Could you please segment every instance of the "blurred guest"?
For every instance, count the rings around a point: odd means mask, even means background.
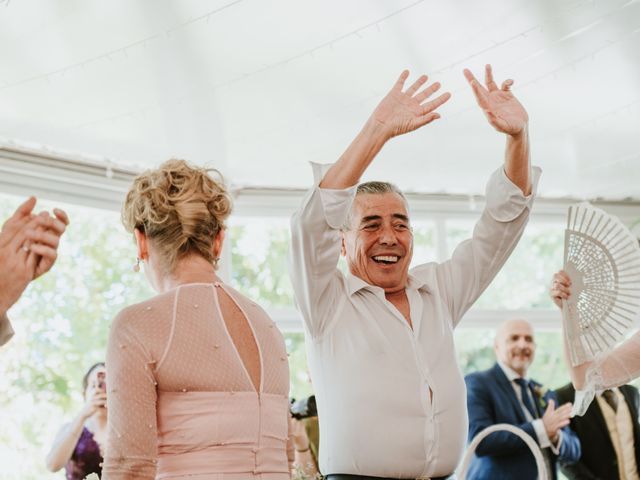
[[[579,461],[574,464],[560,463],[561,472],[570,480],[636,480],[640,479],[638,467],[640,463],[640,427],[638,420],[640,401],[638,389],[630,385],[623,385],[617,388],[613,388],[596,395],[596,401],[590,404],[584,416],[574,416],[571,420],[570,426],[580,440],[582,447],[582,455]],[[556,391],[559,405],[573,401],[575,394],[574,386],[570,383]]]
[[[112,323],[107,354],[109,381],[109,430],[103,479],[185,478],[189,476],[204,478],[285,480],[290,478],[293,455],[292,446],[287,444],[289,421],[289,370],[283,337],[264,310],[222,281],[215,273],[223,244],[226,220],[231,212],[231,197],[223,181],[215,178],[206,169],[193,166],[182,160],[169,160],[156,169],[145,172],[136,178],[126,197],[123,208],[123,224],[136,238],[138,264],[143,261],[145,276],[159,295],[123,310]]]
[[[497,362],[491,369],[470,374],[465,377],[469,418],[469,441],[487,427],[501,423],[510,424],[520,428],[534,439],[542,449],[548,478],[557,479],[556,463],[558,459],[567,463],[575,463],[580,457],[580,444],[575,434],[567,427],[571,410],[570,403],[555,409],[555,394],[527,377],[528,370],[534,359],[536,347],[532,326],[526,320],[509,320],[501,325],[495,337],[494,346]],[[476,480],[494,480],[505,479],[534,480],[539,477],[534,457],[525,443],[512,433],[503,431],[491,434],[478,445],[468,473],[468,478]]]
[[[292,424],[290,431],[292,438],[295,451],[295,456],[294,467],[308,478],[315,478],[319,474],[318,465],[319,429],[317,413],[315,409],[315,396],[312,396],[305,400],[313,399],[313,415],[298,416],[293,410]]]
[[[25,201],[3,225],[0,231],[0,346],[6,343],[13,336],[14,332],[7,316],[7,311],[19,298],[29,283],[50,270],[56,260],[60,237],[64,232],[68,223],[68,218],[65,212],[54,208],[54,217],[50,216],[48,212],[44,211],[36,215],[32,213],[36,203],[36,197],[31,197]]]
[[[103,448],[106,442],[107,428],[107,410],[106,377],[105,364],[101,362],[95,364],[88,370],[83,379],[83,388],[85,403],[83,407],[74,419],[61,428],[46,459],[46,467],[54,473],[64,467],[67,480],[80,480],[93,473],[100,476],[102,472]]]

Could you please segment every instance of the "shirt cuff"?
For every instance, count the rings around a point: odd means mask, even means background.
[[[552,444],[546,432],[542,419],[536,419],[532,421],[532,424],[538,440],[538,443],[541,449],[544,448],[551,447]]]
[[[556,444],[551,443],[551,441],[549,446],[553,454],[557,456],[560,454],[560,450],[563,439],[563,433],[561,429],[558,433],[558,439]]]
[[[4,314],[0,316],[0,346],[5,344],[14,336],[14,331],[8,318],[5,312]]]
[[[586,412],[589,406],[593,400],[595,396],[596,391],[592,386],[588,386],[582,390],[576,390],[575,393],[572,411],[571,414],[572,417],[577,416],[583,416]]]
[[[310,162],[313,170],[314,182],[315,187],[319,193],[326,222],[332,229],[342,229],[346,222],[357,190],[357,185],[344,189],[324,189],[319,187],[320,183],[333,164],[322,164]]]
[[[501,222],[508,222],[512,221],[520,215],[525,208],[531,208],[532,203],[537,191],[538,182],[542,172],[539,167],[532,167],[531,174],[532,193],[526,197],[521,189],[514,184],[507,176],[503,167],[501,167],[493,173],[486,187],[486,209],[495,220]]]

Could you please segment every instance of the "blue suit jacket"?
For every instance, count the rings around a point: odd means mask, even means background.
[[[469,442],[484,428],[499,423],[506,423],[519,427],[537,441],[537,437],[532,423],[527,421],[512,385],[498,364],[486,371],[469,374],[465,377],[469,418]],[[537,470],[534,458],[526,444],[516,436],[508,432],[497,432],[488,436],[478,445],[467,476],[468,480],[536,480]],[[565,463],[575,463],[580,457],[581,451],[578,437],[566,426],[562,431],[563,438],[560,446],[559,455],[551,455],[553,478],[556,479],[556,461],[558,457]],[[549,390],[544,397],[546,404],[551,399],[555,399],[555,394]]]

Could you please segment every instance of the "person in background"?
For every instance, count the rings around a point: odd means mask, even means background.
[[[584,416],[575,416],[571,418],[570,428],[577,434],[582,446],[582,455],[578,462],[571,464],[560,462],[561,471],[570,480],[640,480],[639,468],[640,462],[640,426],[638,419],[640,408],[640,399],[638,389],[631,385],[621,385],[604,391],[596,396],[596,401],[590,404]],[[559,406],[573,401],[575,394],[574,386],[570,383],[556,391]]]
[[[318,434],[318,423],[317,416],[301,419],[291,418],[292,426],[290,430],[295,451],[294,469],[303,474],[305,478],[313,479],[318,478],[319,474],[317,462]]]
[[[30,197],[20,205],[11,217],[4,223],[0,232],[0,347],[8,342],[14,334],[12,326],[7,316],[7,312],[12,305],[16,303],[30,282],[49,271],[57,259],[57,251],[60,239],[69,222],[67,214],[63,210],[53,209],[54,217],[44,210],[37,215],[32,212],[36,204],[36,197]]]
[[[524,320],[510,320],[503,323],[496,333],[494,346],[497,362],[490,370],[468,374],[465,378],[469,419],[469,443],[480,432],[491,425],[506,423],[520,428],[537,442],[543,453],[548,478],[557,479],[556,463],[558,459],[567,463],[574,463],[581,457],[580,443],[575,434],[567,427],[571,410],[570,403],[555,409],[555,394],[527,377],[528,371],[535,357],[536,346],[534,332],[530,323]],[[539,478],[535,460],[527,445],[519,438],[510,432],[494,432],[478,444],[469,469],[468,478],[476,480],[498,480],[505,479],[534,480]]]
[[[85,402],[83,407],[73,420],[62,427],[56,436],[46,460],[47,469],[55,473],[64,466],[67,480],[80,480],[93,473],[100,477],[102,472],[103,452],[107,434],[107,413],[106,372],[104,363],[100,362],[91,366],[83,378],[83,390]]]

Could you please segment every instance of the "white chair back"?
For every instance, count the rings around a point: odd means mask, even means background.
[[[499,431],[507,431],[516,435],[526,443],[534,456],[538,472],[538,480],[548,480],[548,478],[543,455],[536,441],[527,433],[523,430],[510,424],[497,424],[488,427],[480,432],[471,442],[463,458],[462,466],[457,473],[458,480],[466,480],[466,476],[470,462],[479,443],[486,437],[492,433]]]

